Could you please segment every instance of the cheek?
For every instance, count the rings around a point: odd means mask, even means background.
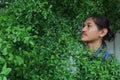
[[[99,34],[100,33],[98,29],[96,28],[91,28],[89,31],[89,33]]]
[[[89,29],[88,35],[91,37],[99,37],[100,35],[99,31],[96,29],[91,29],[90,31]]]

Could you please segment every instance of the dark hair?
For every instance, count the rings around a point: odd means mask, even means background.
[[[103,38],[103,41],[109,41],[114,40],[115,36],[115,34],[111,31],[109,21],[106,16],[99,14],[94,14],[89,17],[92,17],[99,30],[101,30],[105,28],[109,31],[108,32]]]

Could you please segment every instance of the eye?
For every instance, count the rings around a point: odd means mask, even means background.
[[[88,24],[88,28],[92,26]]]

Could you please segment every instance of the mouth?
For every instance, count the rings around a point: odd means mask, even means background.
[[[88,35],[86,33],[82,33],[81,37],[84,37]]]
[[[83,38],[87,36],[85,35],[80,36]]]

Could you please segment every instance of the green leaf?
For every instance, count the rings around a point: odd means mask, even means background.
[[[14,61],[15,61],[16,64],[20,65],[24,63],[24,61],[22,57],[18,56],[16,56]]]
[[[8,53],[7,48],[4,48],[2,51],[3,55],[7,55]]]
[[[5,59],[4,58],[0,56],[0,63],[4,63],[5,61]]]
[[[0,80],[2,80],[2,76],[0,74]]]
[[[11,68],[7,68],[7,65],[6,62],[2,68],[2,70],[0,74],[7,75],[11,72]]]
[[[4,75],[3,80],[7,80],[7,79]]]

